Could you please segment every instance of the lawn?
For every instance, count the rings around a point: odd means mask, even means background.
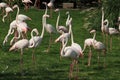
[[[32,63],[32,50],[34,49],[24,49],[23,61],[23,69],[24,75],[21,75],[20,66],[20,51],[14,51],[10,52],[8,51],[10,46],[9,47],[9,42],[13,35],[10,36],[9,39],[8,43],[4,46],[2,46],[2,43],[6,35],[9,28],[10,20],[9,22],[6,18],[6,22],[4,23],[0,20],[1,27],[0,32],[0,76],[0,80],[68,80],[69,78],[68,73],[69,75],[69,66],[72,60],[63,58],[60,61],[59,54],[59,48],[60,44],[58,43],[54,43],[54,41],[59,35],[58,33],[54,34],[53,35],[53,42],[49,53],[42,52],[48,47],[49,35],[49,34],[45,32],[43,40],[40,46],[35,49],[36,63],[34,66]],[[79,72],[78,76],[77,76],[79,80],[119,80],[120,78],[120,68],[119,70],[120,65],[120,61],[119,56],[120,56],[119,52],[120,48],[120,42],[119,44],[120,39],[119,36],[113,36],[113,49],[112,51],[108,51],[106,55],[106,67],[104,68],[102,64],[103,64],[103,60],[104,58],[102,54],[101,55],[100,59],[101,61],[100,65],[98,67],[97,60],[97,51],[93,50],[95,49],[91,50],[93,51],[91,66],[89,67],[87,66],[88,52],[88,47],[86,50],[84,54],[84,58],[82,60],[80,57],[79,62]],[[87,38],[91,37],[93,36],[89,34],[89,32],[84,25],[85,24],[87,24],[85,20],[87,18],[88,18],[89,13],[94,13],[94,10],[90,11],[84,10],[61,10],[61,14],[60,23],[61,25],[65,25],[65,23],[67,16],[65,15],[66,11],[70,11],[71,17],[73,18],[72,27],[73,32],[74,36],[74,40],[75,42],[80,44],[83,49],[84,44],[84,40]],[[32,18],[32,21],[27,21],[29,27],[33,28],[37,28],[41,35],[42,25],[42,15],[44,14],[44,10],[39,10],[31,9],[28,11],[27,12],[21,9],[20,12],[20,13],[25,14]],[[48,18],[46,21],[54,26],[55,26],[56,23],[57,13],[53,12],[53,14],[52,18]],[[97,33],[96,39],[103,42],[102,37],[100,29]],[[16,19],[15,18],[16,10],[12,13],[11,14],[12,20]],[[30,31],[28,34],[29,38],[30,36]],[[72,80],[75,80],[75,77],[73,77]],[[0,18],[0,19],[2,19],[1,15]]]

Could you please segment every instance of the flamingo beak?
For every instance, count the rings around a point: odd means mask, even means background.
[[[27,19],[31,21],[33,19],[29,18]]]

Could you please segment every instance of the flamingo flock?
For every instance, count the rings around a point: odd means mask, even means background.
[[[66,19],[65,26],[61,25],[59,25],[61,15],[60,14],[60,9],[55,9],[55,12],[59,14],[58,15],[56,19],[56,27],[55,27],[51,24],[47,23],[47,19],[49,19],[52,15],[50,14],[49,16],[48,11],[48,7],[52,9],[54,5],[54,3],[53,5],[54,0],[51,0],[48,4],[45,2],[43,2],[46,8],[44,13],[42,17],[42,27],[41,36],[39,33],[38,29],[29,27],[27,22],[25,21],[28,20],[33,20],[28,16],[20,13],[20,10],[18,5],[16,5],[16,4],[11,7],[9,6],[5,3],[4,2],[0,3],[0,8],[3,8],[3,12],[1,13],[4,13],[4,7],[5,9],[6,14],[3,16],[2,20],[5,24],[5,18],[12,12],[16,9],[17,9],[17,11],[15,19],[10,23],[8,32],[5,37],[3,41],[3,45],[4,45],[9,41],[10,37],[10,35],[14,35],[14,36],[10,41],[10,46],[9,51],[12,51],[17,49],[21,51],[20,54],[20,66],[22,71],[23,63],[23,57],[24,49],[27,48],[33,48],[32,57],[33,63],[35,63],[35,48],[39,46],[40,46],[43,41],[45,30],[50,35],[48,48],[45,51],[46,53],[51,51],[50,50],[52,41],[52,35],[56,35],[56,33],[59,33],[60,36],[53,41],[57,44],[57,42],[60,42],[61,44],[59,54],[60,52],[60,59],[64,57],[65,58],[70,58],[71,60],[69,75],[71,79],[72,75],[73,76],[74,67],[76,64],[76,73],[80,72],[79,71],[78,63],[79,58],[83,57],[85,55],[85,51],[87,47],[89,47],[88,58],[88,64],[86,65],[90,66],[91,65],[92,53],[92,48],[96,50],[98,53],[98,64],[99,66],[100,58],[100,52],[102,52],[104,56],[104,67],[106,66],[105,61],[105,57],[108,50],[108,36],[110,36],[110,50],[112,50],[112,35],[115,35],[120,33],[120,17],[118,18],[119,28],[119,32],[117,29],[109,27],[109,21],[106,19],[104,19],[104,8],[102,8],[102,15],[101,26],[101,30],[103,34],[103,42],[100,41],[96,39],[96,34],[97,31],[93,29],[93,30],[90,31],[90,34],[93,34],[93,36],[94,37],[85,39],[83,50],[81,46],[81,45],[74,41],[73,30],[72,32],[73,24],[72,26],[73,19],[69,12],[66,12],[67,17]],[[26,7],[27,10],[29,8],[27,7],[29,3],[32,3],[32,1],[28,0],[22,0]],[[31,32],[31,37],[29,40],[27,36],[29,31]],[[69,45],[68,42],[70,39],[71,43]],[[35,36],[34,34],[35,32]]]

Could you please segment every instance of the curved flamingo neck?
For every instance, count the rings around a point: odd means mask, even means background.
[[[67,44],[68,40],[68,39],[67,37],[65,41],[66,41],[64,44],[64,40],[63,38],[62,44],[63,46],[61,52],[61,56],[64,57],[65,56],[64,51],[65,48]]]

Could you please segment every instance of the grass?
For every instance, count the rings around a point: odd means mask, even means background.
[[[45,32],[43,40],[40,46],[36,48],[35,54],[36,58],[36,64],[34,69],[34,66],[32,64],[32,50],[34,49],[26,49],[25,48],[23,57],[24,61],[24,68],[23,66],[24,75],[21,75],[20,68],[20,51],[15,51],[9,52],[8,50],[10,46],[9,47],[9,42],[4,46],[2,46],[2,43],[5,36],[6,35],[9,28],[9,24],[10,22],[6,20],[5,24],[4,22],[3,24],[1,20],[0,22],[1,26],[0,33],[0,74],[0,80],[67,80],[69,79],[68,75],[69,71],[69,66],[71,62],[71,60],[63,58],[62,59],[61,61],[59,58],[59,43],[55,44],[54,42],[52,45],[49,53],[47,53],[41,52],[46,49],[47,49],[49,38],[49,34]],[[102,65],[98,66],[97,61],[97,53],[94,49],[93,52],[93,53],[91,65],[90,67],[87,67],[88,49],[86,49],[84,57],[84,59],[79,59],[79,72],[80,70],[78,77],[79,80],[119,80],[120,78],[120,68],[119,70],[120,65],[120,61],[119,56],[120,56],[119,52],[120,48],[120,42],[119,44],[120,39],[117,38],[120,36],[114,36],[113,39],[113,48],[112,52],[108,51],[106,55],[106,68],[103,68],[102,63],[103,63],[103,59],[102,54],[100,60],[101,60],[101,64]],[[84,19],[88,17],[86,16],[95,11],[87,11],[81,12],[84,10],[70,10],[69,9],[71,15],[73,19],[73,27],[72,27],[74,35],[74,41],[80,44],[83,49],[84,41],[85,39],[91,37],[93,36],[91,35],[90,35],[88,31],[83,25],[86,23]],[[36,27],[39,31],[41,34],[42,27],[41,23],[42,19],[42,15],[44,14],[44,10],[37,10],[31,9],[27,12],[26,13],[23,9],[19,12],[25,14],[32,18],[32,21],[27,21],[28,25],[32,28],[34,28]],[[65,12],[69,10],[65,10],[61,10],[61,13],[60,24],[65,25],[65,23],[66,17]],[[58,14],[53,12],[53,17],[48,19],[47,21],[55,26],[57,15]],[[98,30],[96,39],[100,41],[102,41],[102,38],[100,30],[99,32]],[[53,40],[57,38],[60,35],[58,34],[53,34]],[[14,16],[16,12],[13,12],[11,15],[13,21],[15,18],[15,16]],[[13,35],[9,37],[9,41],[13,36]],[[28,36],[30,36],[30,32],[29,31]],[[74,76],[72,79],[74,80]],[[2,18],[1,16],[0,19]]]

